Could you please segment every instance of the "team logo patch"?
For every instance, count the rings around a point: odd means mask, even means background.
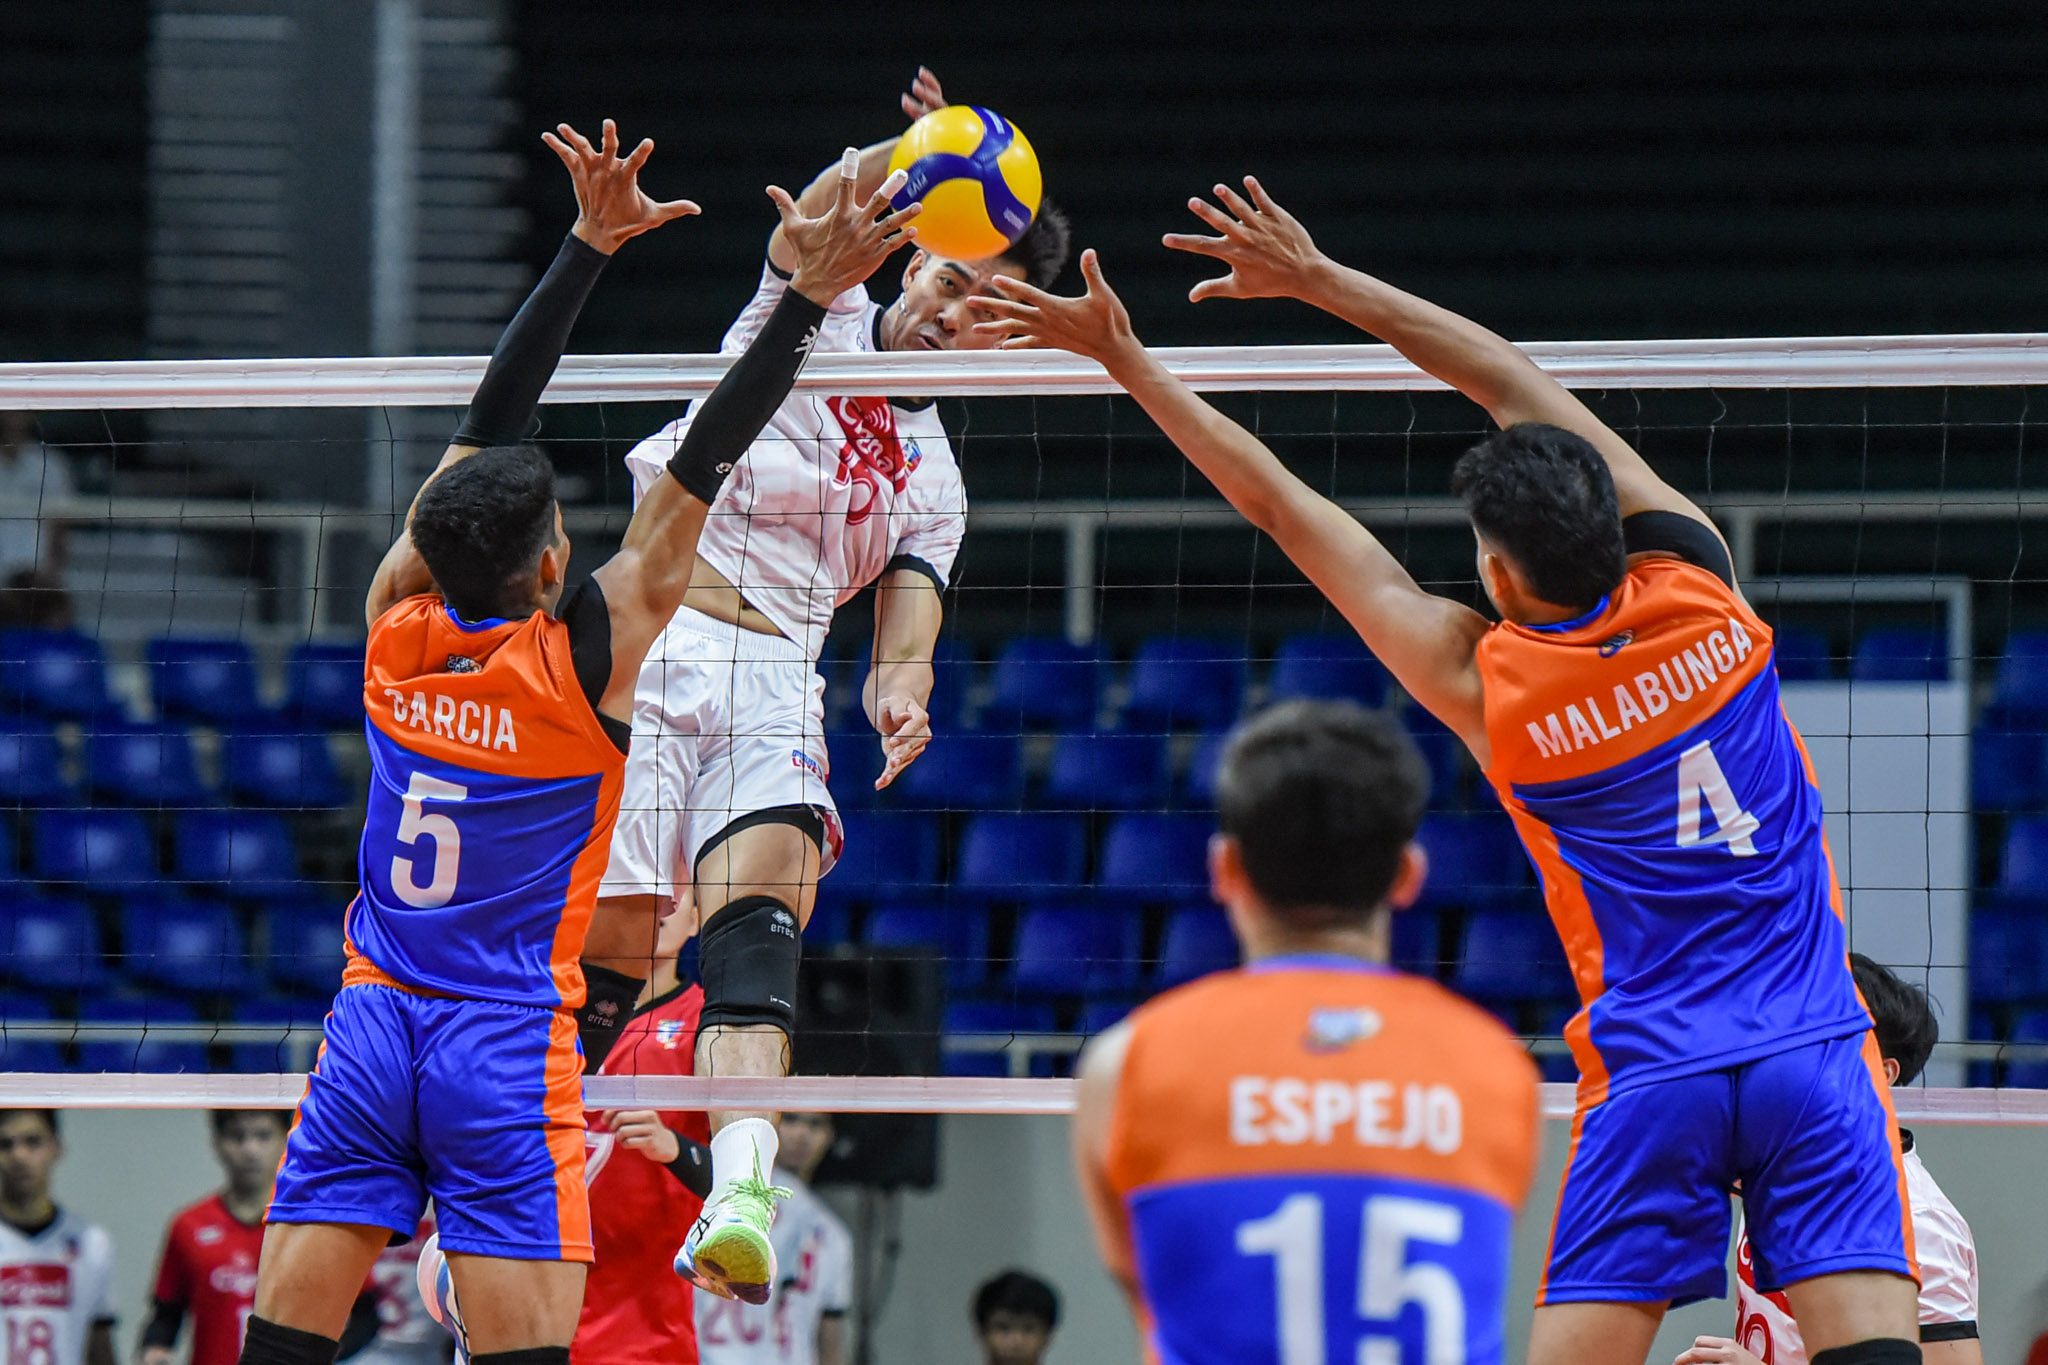
[[[904,438],[903,443],[904,458],[903,465],[905,476],[915,472],[922,460],[922,453],[915,438]]]
[[[1599,645],[1599,655],[1604,658],[1612,657],[1635,639],[1632,629],[1624,629]]]
[[[800,749],[792,750],[792,760],[793,766],[805,769],[821,780],[825,780],[823,772],[818,762]]]
[[[445,668],[447,672],[462,674],[477,673],[481,671],[481,664],[471,657],[450,654],[446,659]]]
[[[654,1031],[657,1043],[667,1049],[672,1050],[676,1047],[678,1039],[685,1033],[685,1024],[678,1020],[660,1020],[656,1022]]]
[[[1381,1030],[1383,1021],[1377,1010],[1362,1008],[1320,1008],[1313,1010],[1309,1018],[1304,1045],[1311,1053],[1331,1053],[1372,1038]]]
[[[197,1230],[194,1235],[197,1242],[202,1245],[209,1245],[219,1241],[223,1235],[221,1229],[211,1226],[206,1226]]]

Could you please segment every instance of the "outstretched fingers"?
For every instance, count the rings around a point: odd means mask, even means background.
[[[1221,257],[1231,244],[1228,238],[1203,236],[1198,234],[1170,233],[1162,237],[1162,244],[1171,249],[1212,257]]]
[[[1213,187],[1215,195],[1239,220],[1247,220],[1257,216],[1257,210],[1244,198],[1225,184],[1219,183]]]
[[[659,202],[654,205],[659,221],[664,222],[687,216],[701,215],[701,207],[694,201],[683,199],[682,200]]]
[[[624,160],[623,167],[626,173],[636,175],[645,165],[653,153],[655,144],[651,138],[644,138]]]
[[[1247,190],[1260,212],[1290,222],[1294,221],[1292,216],[1271,197],[1256,176],[1246,175],[1243,180]]]
[[[565,122],[557,125],[557,131],[566,142],[585,158],[595,158],[598,154],[597,149],[592,146],[588,139],[572,126]]]

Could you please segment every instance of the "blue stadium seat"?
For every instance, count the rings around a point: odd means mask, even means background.
[[[62,754],[54,731],[25,718],[0,732],[0,803],[22,806],[45,806],[66,804],[75,799],[75,793],[64,774]]]
[[[79,1048],[79,1069],[89,1072],[133,1073],[205,1073],[211,1069],[206,1044],[194,1041],[177,1041],[150,1035],[151,1026],[197,1023],[197,1014],[190,1002],[162,997],[114,997],[89,997],[80,1002],[80,1022],[140,1026],[141,1032],[136,1038],[81,1041]]]
[[[86,750],[87,784],[97,798],[121,804],[160,807],[192,807],[212,804],[211,793],[200,776],[190,736],[182,729],[162,726],[122,726],[102,728],[90,737]]]
[[[1168,747],[1163,735],[1127,733],[1080,733],[1064,735],[1055,744],[1051,764],[1041,795],[1048,805],[1106,811],[1128,811],[1161,807],[1166,802],[1171,783]]]
[[[2025,816],[2008,821],[2000,865],[1999,890],[2004,897],[2017,900],[2048,901],[2048,816]]]
[[[233,1012],[233,1024],[266,1027],[272,1035],[262,1040],[237,1041],[230,1046],[234,1071],[244,1073],[301,1072],[309,1068],[328,1006],[325,1002],[299,997],[260,997],[238,1003]],[[313,1032],[303,1044],[294,1043],[291,1035],[294,1030]]]
[[[1200,816],[1139,813],[1120,816],[1110,824],[1101,845],[1096,886],[1102,890],[1140,901],[1176,900],[1201,895],[1208,885],[1207,848],[1215,821]]]
[[[1002,1051],[968,1050],[946,1044],[957,1035],[990,1035],[1016,1037],[1057,1033],[1057,1018],[1049,1005],[1003,1001],[961,1001],[948,1004],[942,1017],[942,1070],[948,1076],[1001,1077],[1011,1075],[1010,1058]]]
[[[1835,677],[1835,662],[1826,636],[1814,630],[1791,626],[1779,626],[1774,631],[1773,658],[1781,682],[1827,681]]]
[[[2048,998],[2048,918],[2035,911],[1980,907],[1971,913],[1969,925],[1969,996],[1973,1005],[1993,1006]]]
[[[863,928],[863,940],[869,948],[894,948],[929,947],[943,955],[948,989],[971,990],[985,980],[988,972],[989,932],[986,909],[978,904],[956,902],[949,904],[877,904],[867,916]]]
[[[1350,699],[1372,708],[1384,704],[1391,680],[1386,670],[1354,634],[1336,633],[1298,634],[1287,639],[1275,654],[1268,695],[1275,700],[1290,698]]]
[[[1851,663],[1851,679],[1860,682],[1928,682],[1945,680],[1949,677],[1948,646],[1945,633],[1933,629],[1887,628],[1871,631],[1858,642]]]
[[[1467,816],[1432,816],[1424,821],[1417,838],[1429,856],[1429,868],[1420,903],[1427,905],[1458,904],[1469,908],[1519,898],[1528,888],[1530,876],[1527,860],[1508,820],[1502,815],[1471,815]]]
[[[1020,915],[1013,944],[1011,983],[1022,994],[1072,996],[1129,993],[1138,989],[1141,972],[1141,925],[1137,914],[1118,908],[1089,904],[1033,904]]]
[[[173,836],[173,869],[178,880],[216,887],[234,896],[276,896],[296,888],[300,873],[291,834],[281,817],[266,811],[207,811],[186,813],[176,819]]]
[[[1222,758],[1230,736],[1228,731],[1218,731],[1202,737],[1190,757],[1182,780],[1181,797],[1183,804],[1204,810],[1213,809],[1216,781]]]
[[[86,718],[110,712],[111,705],[106,688],[104,659],[97,641],[81,633],[14,628],[0,631],[0,694],[14,700],[21,711],[61,718]]]
[[[42,881],[80,884],[95,890],[113,890],[125,885],[154,882],[158,876],[155,839],[139,815],[131,810],[46,810],[36,818],[33,835],[32,863],[34,875]]]
[[[1974,1041],[2002,1041],[1991,1010],[1973,1006],[1969,1013],[1969,1040]],[[1996,1082],[1996,1062],[1992,1060],[1972,1060],[1967,1063],[1965,1085],[1972,1087],[1992,1087]]]
[[[228,906],[210,900],[190,900],[159,894],[146,894],[128,901],[122,909],[122,931],[126,974],[137,983],[193,994],[233,994],[248,991],[253,980],[249,951],[238,920]]]
[[[970,819],[961,835],[952,885],[999,899],[1020,900],[1052,889],[1080,886],[1086,878],[1087,826],[1083,816],[1049,814],[979,814]]]
[[[229,734],[223,745],[223,766],[226,784],[231,795],[243,803],[282,808],[307,809],[340,807],[349,801],[349,793],[336,768],[324,733],[253,732]]]
[[[1056,637],[1018,637],[1007,642],[992,665],[994,689],[979,718],[979,727],[998,733],[1024,728],[1075,730],[1092,726],[1097,710],[1102,666],[1093,650]]]
[[[2048,795],[2048,737],[2038,729],[2011,728],[2028,722],[1988,712],[1971,737],[1972,808],[1981,812],[2017,811],[2038,807]],[[2043,721],[2030,722],[2037,728]]]
[[[1451,981],[1453,988],[1474,999],[1490,1003],[1517,1001],[1558,1001],[1576,998],[1576,992],[1557,933],[1546,916],[1524,911],[1480,911],[1467,916],[1459,960]]]
[[[226,728],[246,723],[260,712],[253,655],[247,643],[238,639],[200,639],[160,638],[151,640],[145,648],[153,694],[159,715],[168,720],[193,721]]]
[[[1449,961],[1441,946],[1441,922],[1436,912],[1427,908],[1411,907],[1394,913],[1391,924],[1390,956],[1393,965],[1403,970],[1434,979],[1440,979]]]
[[[939,883],[940,829],[937,817],[922,813],[890,812],[849,812],[842,816],[845,833],[844,849],[824,885],[834,888],[834,895],[844,899],[866,899],[878,895],[922,895],[931,893]]]
[[[865,810],[885,799],[873,786],[883,770],[885,762],[877,734],[857,712],[843,728],[827,730],[826,741],[829,759],[828,785],[837,806],[843,810]],[[909,771],[900,776],[891,791],[900,792],[902,782],[931,756],[929,749]]]
[[[1085,1001],[1076,1023],[1076,1031],[1088,1037],[1093,1037],[1109,1030],[1128,1017],[1137,1003],[1126,998],[1112,997]]]
[[[803,928],[802,945],[807,954],[814,949],[828,949],[850,942],[852,935],[852,909],[843,899],[821,896],[814,904],[809,920]]]
[[[0,1071],[25,1072],[57,1072],[65,1069],[62,1044],[53,1039],[30,1037],[11,1025],[48,1023],[53,1015],[48,1003],[40,997],[16,994],[0,996]]]
[[[361,644],[333,645],[308,643],[295,648],[290,662],[287,713],[297,720],[319,728],[360,730],[363,724],[364,648]]]
[[[1241,709],[1248,671],[1243,643],[1220,638],[1157,636],[1146,639],[1134,655],[1128,677],[1128,694],[1118,719],[1121,728],[1144,730],[1213,729],[1230,726]]]
[[[287,992],[303,992],[325,1002],[339,989],[345,963],[343,907],[335,904],[301,900],[289,900],[267,906],[261,914],[268,978],[277,989]]]
[[[2011,1087],[2036,1088],[2048,1087],[2048,1059],[2012,1057],[2006,1061],[2004,1084]],[[2048,1044],[2048,1011],[2030,1011],[2020,1015],[2014,1022],[2007,1042],[2029,1044]]]
[[[1212,906],[1192,905],[1175,910],[1167,919],[1160,946],[1159,962],[1153,979],[1154,989],[1165,990],[1214,972],[1228,969],[1239,964],[1239,949],[1224,912]]]
[[[1001,1051],[971,1050],[944,1048],[941,1055],[941,1073],[946,1076],[984,1079],[1005,1078],[1011,1075],[1008,1057]]]
[[[2048,634],[2017,633],[2009,637],[1997,667],[1992,707],[2000,712],[2037,721],[2048,720]]]
[[[37,896],[22,888],[12,888],[16,892],[0,900],[0,944],[4,944],[4,959],[0,959],[0,966],[16,984],[26,989],[64,991],[98,990],[109,980],[97,919],[87,904],[74,898]]]
[[[978,811],[1016,809],[1022,796],[1023,772],[1018,738],[1010,734],[940,733],[917,760],[898,777],[892,788],[897,804],[913,809]]]
[[[1430,783],[1427,808],[1433,811],[1458,810],[1465,806],[1466,771],[1464,743],[1419,705],[1411,703],[1402,714],[1404,723],[1422,755],[1428,770]]]

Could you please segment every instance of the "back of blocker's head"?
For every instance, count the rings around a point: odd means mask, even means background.
[[[1416,835],[1427,796],[1427,768],[1411,737],[1387,715],[1346,702],[1295,701],[1278,705],[1239,727],[1227,744],[1216,784],[1220,831],[1236,842],[1247,879],[1267,911],[1296,928],[1319,929],[1365,922],[1385,900],[1399,872],[1403,851]]]
[[[1510,426],[1472,447],[1459,459],[1452,476],[1452,492],[1463,501],[1476,530],[1519,569],[1533,592],[1548,604],[1578,611],[1589,610],[1621,583],[1628,565],[1617,494],[1607,464],[1587,439],[1559,427],[1527,421]]]
[[[1024,270],[1026,282],[1040,289],[1050,290],[1068,262],[1071,254],[1071,227],[1066,215],[1050,198],[1043,199],[1028,229],[996,259],[1017,265]]]
[[[1881,1057],[1899,1064],[1898,1085],[1908,1085],[1920,1075],[1939,1037],[1938,1024],[1924,993],[1865,955],[1852,952],[1850,960],[1857,988],[1872,1016]]]
[[[555,471],[546,457],[528,445],[486,448],[455,465],[423,488],[411,518],[411,538],[450,607],[466,620],[528,615],[534,606],[533,576],[544,551],[554,542]]]

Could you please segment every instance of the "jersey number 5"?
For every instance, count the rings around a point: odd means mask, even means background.
[[[1754,857],[1758,852],[1752,837],[1761,825],[1756,817],[1741,807],[1708,742],[1703,741],[1683,751],[1678,762],[1677,846],[1684,848],[1723,842],[1733,856]],[[1701,806],[1703,799],[1713,818],[1717,831],[1704,837],[1701,832]]]
[[[1463,1212],[1455,1206],[1385,1194],[1365,1201],[1357,1305],[1359,1317],[1391,1325],[1411,1302],[1422,1308],[1426,1359],[1430,1365],[1452,1365],[1466,1359],[1466,1315],[1463,1291],[1451,1269],[1437,1263],[1410,1263],[1407,1250],[1411,1241],[1452,1247],[1463,1239]],[[1287,1197],[1273,1214],[1238,1225],[1235,1241],[1239,1253],[1275,1257],[1280,1365],[1326,1365],[1323,1200],[1315,1194],[1299,1193]],[[1371,1334],[1359,1341],[1357,1365],[1401,1365],[1401,1341],[1392,1335]]]
[[[433,841],[433,857],[429,881],[424,887],[417,882],[415,861],[401,854],[392,858],[391,879],[394,892],[405,904],[425,910],[445,906],[454,896],[461,853],[460,832],[454,820],[447,815],[425,811],[425,801],[458,802],[467,799],[468,788],[416,771],[403,798],[403,814],[395,836],[400,843],[416,847],[421,835]]]

